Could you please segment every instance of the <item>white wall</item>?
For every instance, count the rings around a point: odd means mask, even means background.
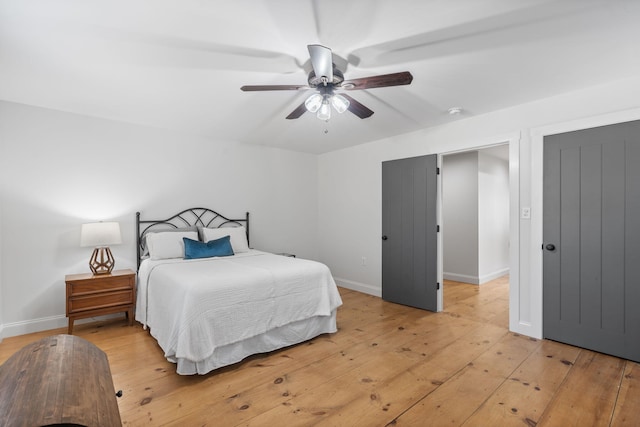
[[[442,160],[442,198],[443,202],[441,228],[443,239],[443,274],[445,279],[478,284],[479,264],[479,217],[478,213],[479,199],[478,150],[445,156]]]
[[[277,252],[291,252],[305,258],[317,258],[317,156],[225,141],[214,141],[201,137],[16,104],[1,102],[0,107],[0,241],[0,297],[0,324],[4,324],[4,337],[66,325],[64,274],[87,272],[91,249],[78,247],[80,227],[83,222],[99,220],[120,220],[124,244],[112,247],[117,268],[135,268],[134,214],[138,210],[151,219],[164,218],[185,208],[196,206],[210,207],[227,216],[244,217],[245,210],[251,212],[251,243],[254,248]]]
[[[478,221],[478,283],[482,284],[501,276],[507,273],[509,268],[509,166],[507,161],[490,154],[492,149],[478,150],[478,184],[479,188]]]
[[[510,184],[511,243],[516,245],[511,249],[510,328],[514,331],[539,338],[542,333],[541,238],[541,202],[538,169],[542,165],[538,162],[541,139],[536,136],[538,128],[579,119],[584,127],[601,122],[601,115],[621,113],[624,117],[640,116],[636,110],[640,105],[640,78],[633,78],[558,96],[416,132],[321,155],[319,159],[319,217],[320,259],[329,265],[338,282],[342,285],[377,295],[381,295],[381,161],[438,153],[447,153],[510,141],[510,173],[514,178]],[[519,207],[531,207],[531,219],[518,219]],[[367,256],[367,266],[361,265],[360,256]]]

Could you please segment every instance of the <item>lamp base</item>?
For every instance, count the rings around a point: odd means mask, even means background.
[[[115,262],[111,252],[108,247],[102,247],[98,248],[95,248],[93,252],[89,262],[89,266],[91,270],[94,275],[110,274],[114,268]]]

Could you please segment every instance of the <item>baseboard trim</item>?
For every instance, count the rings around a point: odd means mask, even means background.
[[[503,276],[509,274],[509,268],[503,268],[505,269],[498,270],[486,275],[484,275],[480,277],[480,284],[483,284],[495,279]]]
[[[482,276],[472,276],[453,273],[445,272],[443,274],[443,280],[449,280],[459,282],[468,283],[477,285],[481,285],[504,275],[509,274],[509,268],[505,268]]]
[[[444,280],[448,280],[465,283],[476,284],[476,285],[480,284],[479,278],[476,276],[472,276],[453,273],[445,272],[443,272],[443,278]]]
[[[15,336],[55,329],[63,328],[67,328],[68,324],[68,317],[61,315],[23,321],[10,323],[8,323],[0,326],[0,339]],[[109,314],[111,315],[100,316],[75,320],[74,325],[110,319],[122,316],[122,314]]]
[[[378,288],[371,285],[349,280],[340,278],[334,277],[336,284],[341,287],[360,292],[374,296],[380,297],[382,296],[381,289]]]

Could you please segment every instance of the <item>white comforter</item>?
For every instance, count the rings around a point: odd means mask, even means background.
[[[296,321],[316,316],[329,316],[342,302],[335,283],[327,266],[318,262],[253,251],[228,257],[187,260],[176,259],[164,260],[144,260],[139,270],[136,319],[150,329],[169,360],[184,359],[196,362],[201,361],[212,355],[216,348],[244,340]]]

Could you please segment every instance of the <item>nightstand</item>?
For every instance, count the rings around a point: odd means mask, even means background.
[[[76,319],[91,317],[121,312],[125,312],[129,321],[129,325],[133,325],[135,301],[136,273],[128,268],[124,270],[115,270],[111,274],[95,275],[89,273],[65,275],[66,287],[66,314],[69,319],[68,334],[72,334],[73,324]]]

